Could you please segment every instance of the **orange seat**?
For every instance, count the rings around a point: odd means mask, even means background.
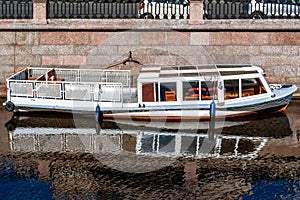
[[[203,100],[212,100],[212,96],[208,96],[202,95],[201,98]]]
[[[166,101],[176,101],[176,96],[174,91],[166,91],[165,93]]]

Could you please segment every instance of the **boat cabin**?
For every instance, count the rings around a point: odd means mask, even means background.
[[[204,66],[165,66],[143,67],[138,78],[138,91],[139,97],[138,101],[141,103],[148,102],[175,102],[186,103],[194,101],[210,101],[213,99],[219,102],[228,101],[236,99],[247,98],[259,95],[266,94],[271,91],[267,83],[264,78],[262,69],[251,65],[206,65]]]

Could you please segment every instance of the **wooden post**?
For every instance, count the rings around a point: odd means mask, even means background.
[[[204,24],[205,22],[203,18],[204,14],[204,9],[203,0],[191,0],[190,3],[190,15],[189,24]]]
[[[33,0],[33,23],[38,24],[47,24],[47,0]]]

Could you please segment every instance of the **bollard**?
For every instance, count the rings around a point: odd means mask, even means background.
[[[216,105],[214,101],[212,101],[210,105],[210,115],[209,130],[209,137],[210,141],[213,140],[214,136],[215,128],[215,113]]]
[[[101,110],[99,105],[97,105],[95,111],[95,117],[96,123],[99,123],[100,127],[102,126],[103,118],[103,112]]]

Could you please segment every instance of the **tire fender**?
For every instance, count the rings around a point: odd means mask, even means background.
[[[5,103],[5,109],[10,112],[14,111],[15,107],[14,103],[13,103],[10,101],[9,101]]]

